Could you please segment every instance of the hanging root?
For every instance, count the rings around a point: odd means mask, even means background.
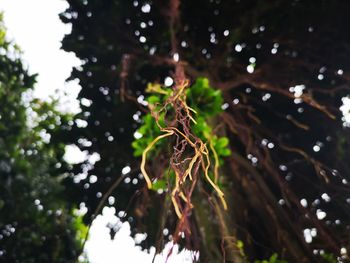
[[[209,140],[209,144],[214,156],[215,163],[214,166],[214,181],[216,185],[218,181],[218,176],[219,160],[218,155],[213,145],[212,140]]]
[[[146,148],[143,152],[142,155],[142,160],[140,169],[147,183],[148,188],[151,189],[152,187],[152,183],[150,178],[147,173],[145,169],[147,154],[160,139],[161,141],[161,139],[172,135],[173,133],[172,131],[168,131],[168,132],[155,138]]]

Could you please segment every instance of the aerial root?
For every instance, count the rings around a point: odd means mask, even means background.
[[[168,131],[167,133],[160,135],[153,140],[146,148],[143,152],[142,155],[141,167],[140,168],[143,175],[146,181],[148,188],[151,189],[152,187],[152,183],[150,178],[147,173],[145,169],[147,154],[153,147],[158,141],[166,137],[170,136],[175,133],[172,131]]]
[[[187,177],[192,182],[192,188],[197,180],[193,178],[197,173],[200,165],[206,179],[216,192],[225,210],[227,210],[227,205],[223,193],[217,184],[218,180],[219,158],[212,141],[210,138],[205,138],[208,140],[211,152],[215,162],[213,170],[214,176],[214,182],[209,175],[209,171],[211,164],[209,154],[209,150],[204,142],[189,132],[188,124],[181,122],[184,127],[183,131],[181,131],[177,128],[172,126],[163,128],[159,121],[161,111],[167,111],[166,107],[171,104],[175,108],[175,112],[185,111],[185,117],[190,121],[197,123],[195,119],[192,117],[192,113],[197,114],[195,110],[187,105],[186,100],[186,95],[185,88],[189,85],[187,80],[174,89],[173,94],[165,103],[160,110],[156,111],[154,105],[149,105],[150,110],[152,115],[155,119],[157,125],[163,134],[156,137],[145,149],[142,154],[142,159],[140,168],[149,189],[152,189],[152,182],[146,170],[147,153],[154,147],[157,142],[167,137],[174,135],[178,137],[182,137],[186,142],[194,151],[194,155],[190,158],[186,158],[189,162],[187,167],[184,172],[180,172],[178,168],[174,168],[175,176],[175,185],[171,193],[171,200],[173,204],[175,212],[178,218],[182,220],[186,216],[182,210],[180,200],[184,201],[187,205],[187,208],[193,209],[190,198],[191,198],[191,194],[187,195],[184,187]],[[162,90],[160,86],[149,85],[148,89],[164,95],[166,92]],[[194,138],[193,141],[189,138]]]

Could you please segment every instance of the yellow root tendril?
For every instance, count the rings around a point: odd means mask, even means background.
[[[163,138],[170,136],[175,132],[172,131],[168,131],[168,132],[155,138],[146,148],[143,152],[142,154],[142,158],[141,165],[140,169],[147,183],[148,188],[151,189],[152,187],[152,183],[145,169],[147,154],[152,148],[154,145],[156,143]]]
[[[225,210],[227,210],[227,204],[224,198],[224,194],[220,189],[210,178],[208,172],[210,165],[210,160],[207,147],[204,144],[205,151],[203,151],[203,154],[206,156],[207,164],[204,170],[205,172],[205,176],[208,182],[210,183],[217,193]],[[204,161],[203,164],[204,166]]]
[[[175,182],[175,187],[172,192],[171,195],[171,199],[174,206],[174,208],[175,212],[179,219],[183,218],[182,217],[182,213],[181,213],[177,202],[175,198],[176,193],[179,191],[179,175],[175,172],[176,173]]]
[[[209,140],[209,144],[214,156],[215,163],[214,166],[214,182],[217,183],[218,181],[218,175],[219,163],[219,159],[216,151],[213,145],[212,140]]]
[[[201,153],[196,149],[196,153],[195,156],[194,156],[189,164],[188,168],[185,172],[183,179],[184,182],[185,180],[188,175],[190,179],[192,182],[192,176],[191,172],[194,164],[195,164]]]

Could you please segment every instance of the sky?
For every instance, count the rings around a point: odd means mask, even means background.
[[[70,32],[71,27],[62,23],[59,19],[58,14],[65,10],[68,6],[66,2],[62,0],[0,0],[0,11],[4,11],[4,17],[8,38],[20,46],[23,52],[23,60],[30,73],[39,73],[33,96],[46,100],[50,100],[51,96],[59,98],[61,110],[75,113],[79,112],[79,104],[76,98],[80,88],[78,81],[65,82],[71,73],[72,67],[80,65],[80,61],[73,54],[60,50],[62,37]],[[130,227],[128,223],[122,224],[115,215],[115,209],[111,207],[105,207],[102,214],[95,219],[90,230],[90,236],[85,247],[85,251],[90,263],[110,263],[114,262],[123,263],[153,262],[154,248],[149,253],[142,251],[140,247],[135,246],[135,240],[130,237]],[[178,253],[177,247],[174,247],[173,254],[167,262],[172,263],[180,263],[192,262],[190,251],[182,251]],[[79,162],[86,158],[85,154],[80,152],[77,147],[72,145],[67,148],[66,158],[73,163]],[[155,263],[165,262],[168,252],[172,245],[167,244],[162,254],[156,257]],[[110,239],[108,224],[120,228],[113,241]],[[139,234],[138,238],[143,237]]]
[[[14,39],[24,52],[23,59],[29,67],[30,73],[40,73],[37,79],[38,83],[35,88],[34,95],[41,98],[47,98],[54,95],[57,89],[60,93],[67,92],[67,96],[61,96],[62,105],[68,110],[76,112],[80,109],[75,98],[80,88],[77,82],[65,83],[65,79],[69,77],[72,66],[80,65],[80,61],[75,57],[73,53],[67,53],[60,49],[60,41],[65,34],[70,32],[71,27],[60,22],[58,14],[66,8],[66,2],[59,0],[0,0],[0,10],[4,10],[5,22],[8,29],[8,35],[10,39]]]

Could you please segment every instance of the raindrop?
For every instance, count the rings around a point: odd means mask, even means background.
[[[266,101],[271,98],[271,94],[270,93],[266,93],[262,98],[263,101]]]
[[[287,169],[288,169],[286,165],[280,165],[279,168],[281,171],[287,171]]]
[[[124,179],[124,183],[129,184],[131,180],[129,177],[127,177]]]
[[[178,53],[174,53],[173,58],[174,61],[177,62],[179,61],[179,54]]]
[[[237,44],[235,47],[235,51],[237,52],[241,52],[243,48],[242,47],[240,44]]]
[[[174,82],[172,78],[168,76],[168,77],[165,78],[164,83],[165,86],[170,87],[172,85],[173,85]]]
[[[163,235],[166,236],[169,234],[169,230],[166,228],[164,229],[163,230]]]
[[[316,228],[312,228],[310,232],[310,233],[312,237],[316,237],[317,235],[317,229]]]
[[[249,60],[250,63],[255,63],[256,62],[256,58],[254,57],[250,57]]]
[[[151,47],[149,51],[150,56],[151,55],[154,55],[156,51],[157,48],[155,47]]]
[[[134,134],[134,138],[137,139],[143,138],[141,137],[144,136],[140,133],[136,131]]]
[[[124,175],[130,173],[131,169],[130,166],[125,166],[122,170],[122,174]]]
[[[328,202],[332,199],[330,197],[327,193],[323,193],[321,196],[321,197],[324,201]]]
[[[324,79],[324,75],[323,74],[319,74],[317,78],[319,79],[317,80],[323,80]]]
[[[275,143],[269,142],[267,145],[268,148],[270,149],[274,148],[275,145],[273,144]]]
[[[98,181],[96,180],[98,179],[96,175],[91,175],[89,178],[89,182],[92,184]]]
[[[312,237],[310,229],[304,229],[303,234],[304,232],[304,238],[306,243],[311,243],[313,238]]]
[[[326,67],[321,67],[319,71],[320,73],[324,73],[326,71]]]
[[[147,3],[145,4],[141,7],[141,11],[144,13],[149,13],[151,10],[151,5]]]
[[[254,66],[251,64],[247,66],[247,72],[251,74],[252,73],[254,72]]]
[[[301,198],[300,203],[303,207],[307,207],[308,203],[306,199],[302,199]]]
[[[319,147],[321,146],[315,145],[313,147],[313,151],[315,152],[319,152],[321,148]]]
[[[227,103],[225,103],[221,106],[222,110],[226,110],[229,106],[229,104]]]
[[[109,205],[113,205],[115,202],[115,197],[111,196],[110,197],[109,195],[108,200]]]
[[[146,37],[142,36],[140,36],[139,40],[141,43],[145,43],[146,41]]]
[[[317,218],[320,220],[324,219],[325,218],[327,214],[323,211],[321,209],[317,209],[316,214]]]

